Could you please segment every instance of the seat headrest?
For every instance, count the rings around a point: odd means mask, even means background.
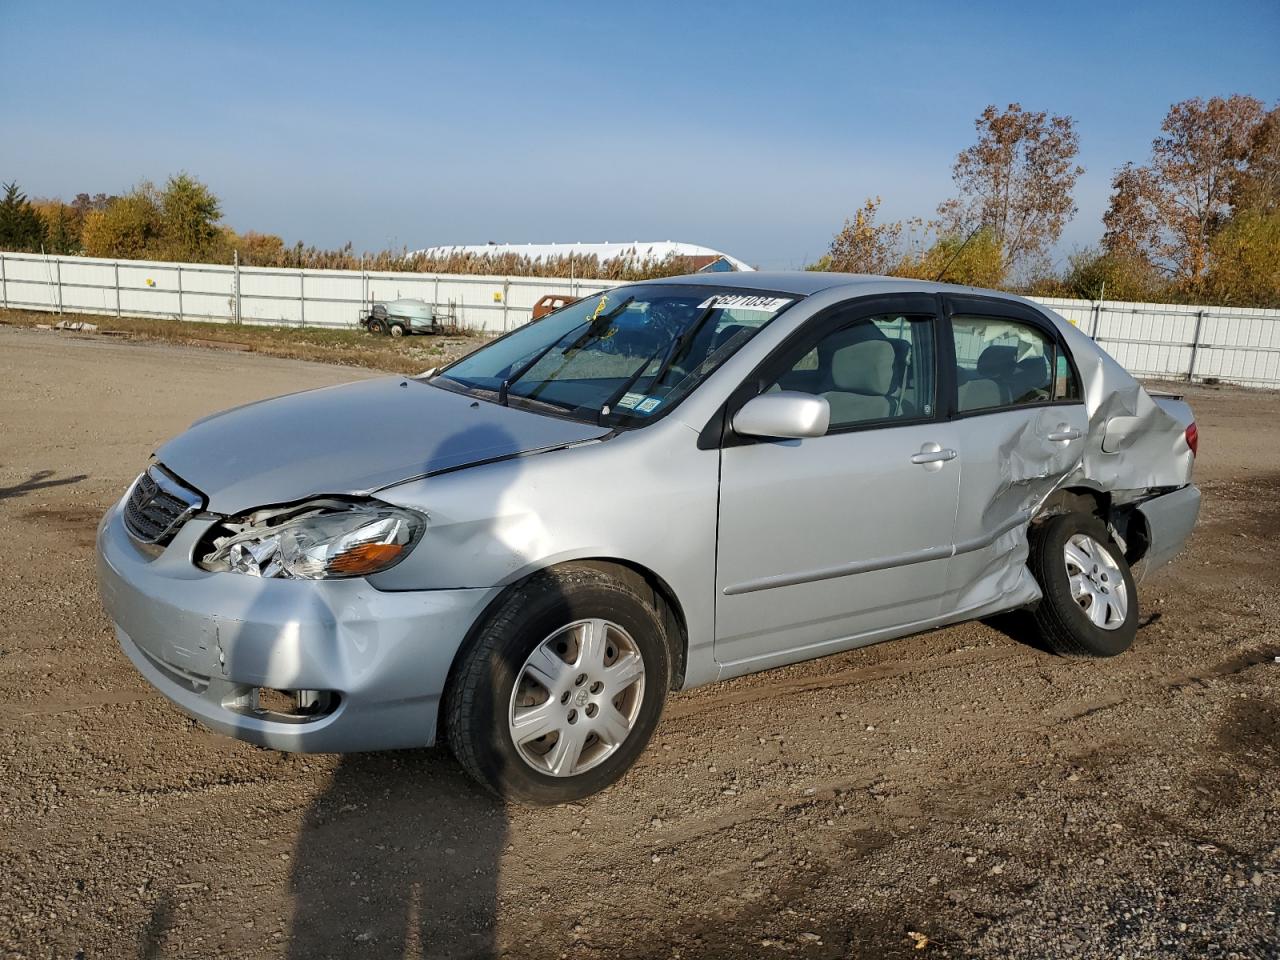
[[[1017,345],[993,345],[986,348],[979,357],[976,370],[981,378],[995,378],[1007,376],[1013,373],[1016,367]]]
[[[852,343],[836,349],[832,354],[831,369],[831,378],[835,389],[867,395],[885,395],[889,392],[893,375],[895,351],[886,339],[872,339]]]
[[[710,352],[714,352],[722,347],[734,336],[746,328],[746,324],[730,324],[715,332],[712,342]]]
[[[1031,355],[1017,362],[1017,371],[1019,376],[1039,382],[1047,382],[1050,378],[1050,368],[1048,359],[1041,355]]]

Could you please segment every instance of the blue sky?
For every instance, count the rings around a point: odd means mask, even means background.
[[[881,195],[888,218],[928,215],[949,192],[953,156],[973,139],[973,120],[986,104],[1012,102],[1076,118],[1086,173],[1075,192],[1080,211],[1057,252],[1097,240],[1113,169],[1128,159],[1143,160],[1169,104],[1188,97],[1247,92],[1272,103],[1280,98],[1280,2],[1053,3],[663,3],[213,3],[93,4],[0,0],[0,180],[16,179],[32,196],[116,191],[184,169],[206,181],[222,199],[228,223],[330,247],[351,239],[361,249],[443,243],[673,239],[709,244],[769,269],[798,266],[819,256],[843,220],[869,195]]]

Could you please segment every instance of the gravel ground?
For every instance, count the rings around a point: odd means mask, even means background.
[[[149,689],[119,652],[100,609],[92,573],[93,528],[157,443],[204,413],[264,396],[357,378],[363,371],[251,355],[0,329],[0,830],[0,944],[9,957],[813,957],[1280,957],[1280,394],[1227,389],[1190,389],[1201,430],[1202,521],[1185,555],[1141,588],[1144,624],[1133,650],[1110,662],[1055,658],[993,626],[970,624],[673,696],[650,751],[620,785],[581,804],[542,810],[505,807],[473,787],[446,753],[425,751],[349,756],[290,756],[257,749],[201,730]]]

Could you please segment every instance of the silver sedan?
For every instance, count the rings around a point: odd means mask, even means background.
[[[627,771],[654,732],[667,693],[1005,611],[1019,610],[1057,652],[1110,657],[1133,643],[1138,619],[1137,580],[1176,554],[1197,518],[1200,495],[1190,479],[1198,435],[1188,406],[1176,398],[1151,395],[1078,329],[1040,306],[1007,294],[912,281],[821,273],[688,276],[621,287],[582,300],[495,341],[445,369],[286,396],[208,417],[167,443],[99,526],[101,593],[123,649],[143,675],[180,708],[220,732],[283,751],[347,751],[422,746],[444,739],[473,776],[502,795],[537,803],[565,802],[602,789]]]

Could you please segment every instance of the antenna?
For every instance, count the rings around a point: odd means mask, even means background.
[[[979,223],[966,237],[960,246],[944,266],[937,276],[935,277],[933,282],[941,282],[947,271],[963,251],[972,238],[981,230],[983,225]]]

